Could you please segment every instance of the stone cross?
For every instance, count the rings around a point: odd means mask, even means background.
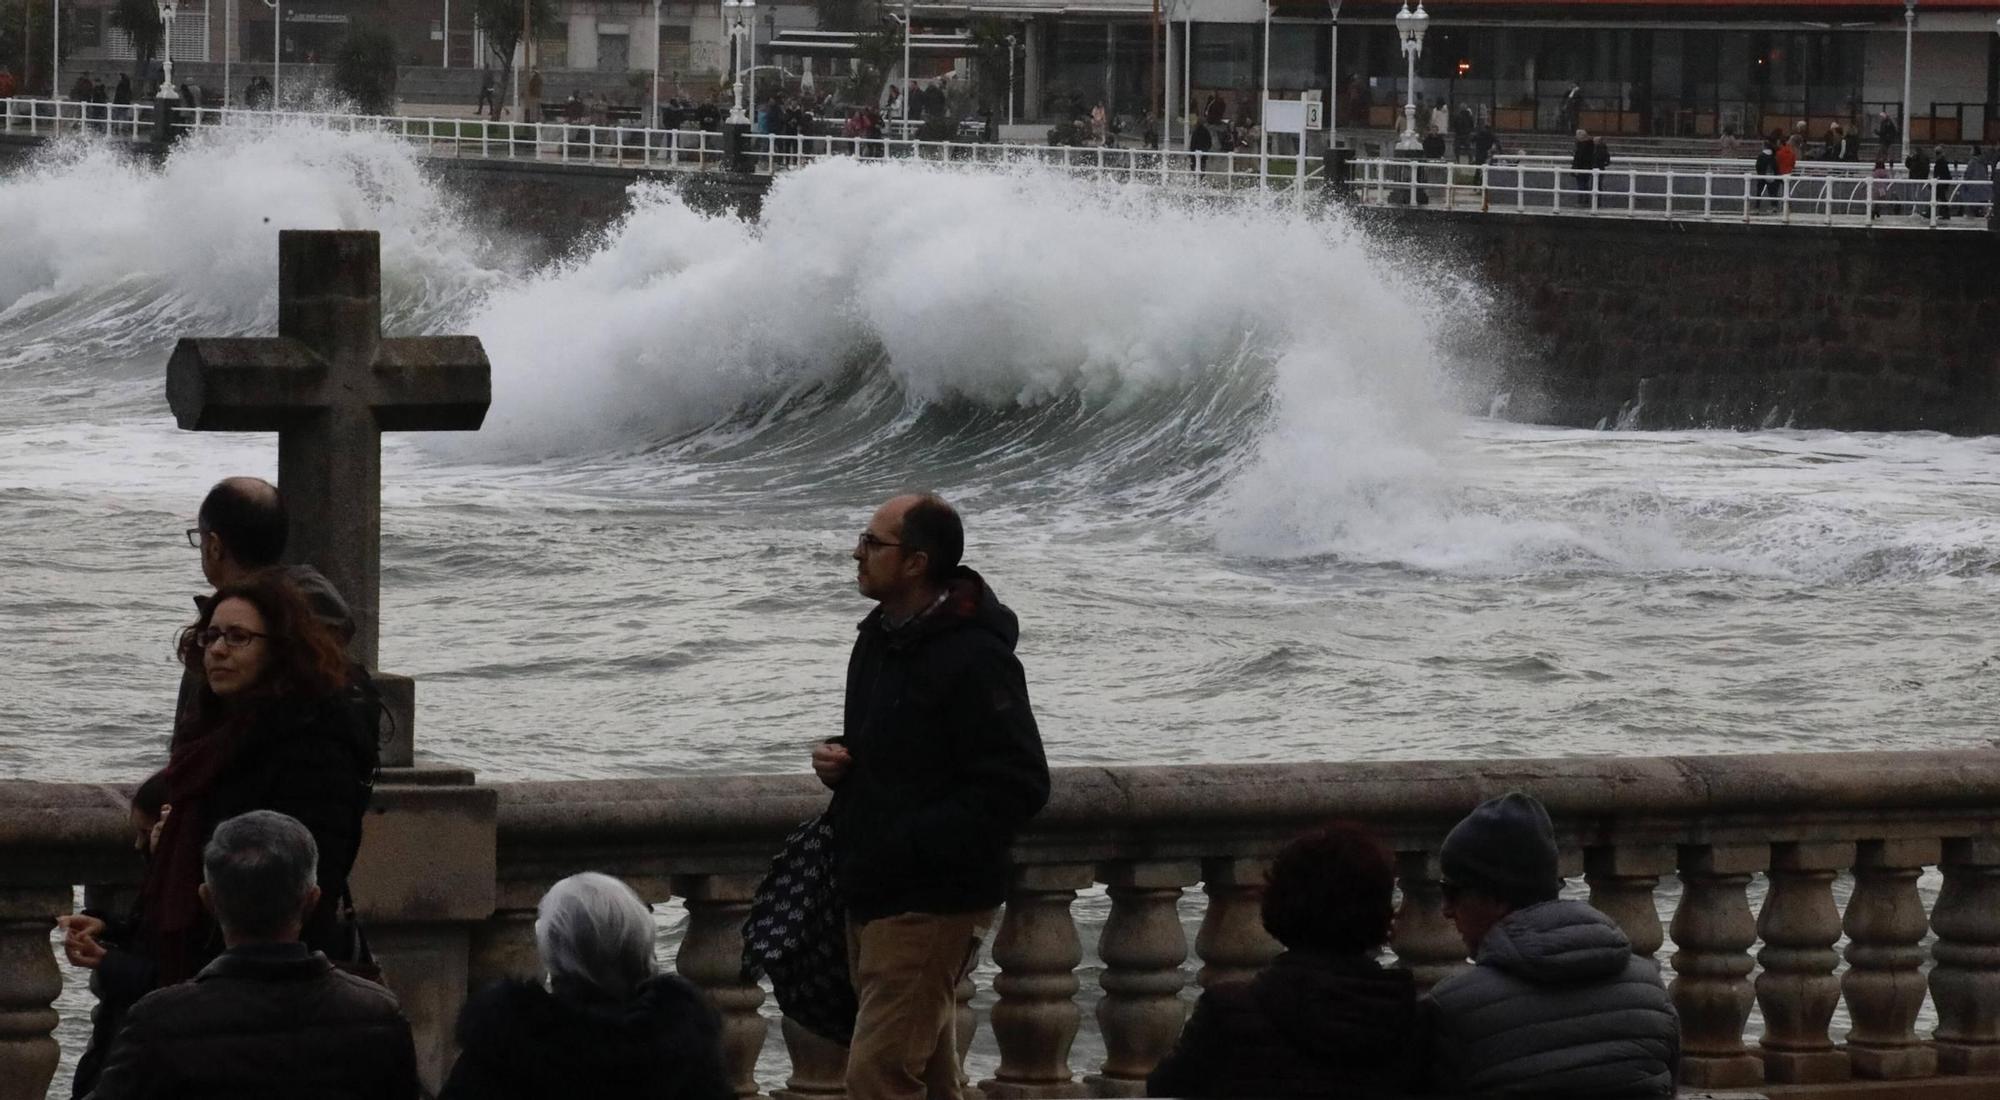
[[[477,337],[384,338],[381,334],[379,234],[373,231],[283,231],[279,234],[279,335],[275,338],[181,338],[166,371],[168,400],[182,430],[279,432],[279,481],[291,512],[287,559],[314,565],[336,586],[351,606],[356,626],[350,655],[377,668],[379,638],[381,433],[386,430],[477,430],[491,401],[490,365]]]

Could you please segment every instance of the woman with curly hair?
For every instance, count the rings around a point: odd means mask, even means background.
[[[278,570],[267,570],[220,588],[178,640],[178,658],[202,681],[177,719],[169,766],[134,795],[134,811],[148,859],[132,917],[115,925],[93,912],[63,918],[66,954],[73,964],[96,971],[92,985],[102,1001],[91,1048],[79,1062],[76,1095],[86,1094],[124,1009],[153,988],[191,979],[223,949],[218,928],[199,900],[202,848],[218,823],[253,810],[275,810],[305,823],[318,847],[321,903],[305,924],[303,940],[315,950],[333,950],[338,910],[361,839],[361,827],[379,760],[377,707],[360,668],[350,663],[337,639],[313,613],[304,594]]]
[[[1263,927],[1287,949],[1250,982],[1220,984],[1203,992],[1177,1044],[1149,1078],[1147,1095],[1162,1097],[1338,1097],[1344,1100],[1375,1100],[1412,1094],[1417,1080],[1416,989],[1409,971],[1383,968],[1376,958],[1391,934],[1395,864],[1384,846],[1358,825],[1334,824],[1291,841],[1274,860],[1262,905]]]

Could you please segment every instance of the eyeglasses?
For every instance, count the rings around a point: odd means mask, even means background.
[[[229,649],[237,649],[248,645],[253,640],[266,638],[266,634],[251,631],[238,627],[221,628],[211,627],[200,632],[196,637],[197,644],[204,650],[213,646],[219,641],[224,642]]]
[[[191,548],[200,549],[202,544],[201,540],[203,531],[198,527],[185,530],[187,541]]]
[[[898,547],[904,546],[903,542],[894,542],[882,539],[867,531],[862,531],[857,541],[857,550],[867,554],[879,548]]]

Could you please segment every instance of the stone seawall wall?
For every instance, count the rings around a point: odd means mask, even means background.
[[[1788,426],[1853,430],[1934,430],[1966,434],[2000,433],[2000,236],[1987,233],[1560,218],[1539,215],[1371,211],[1368,216],[1388,255],[1422,255],[1476,275],[1491,296],[1485,324],[1472,326],[1481,354],[1500,358],[1487,385],[1510,394],[1508,417],[1556,424],[1648,428]]]

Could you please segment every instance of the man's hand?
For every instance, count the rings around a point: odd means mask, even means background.
[[[59,917],[56,922],[64,931],[64,949],[66,957],[72,965],[87,969],[96,969],[105,957],[107,950],[98,939],[104,932],[106,925],[102,919],[79,914]]]
[[[812,766],[815,773],[823,784],[830,788],[836,787],[845,777],[852,765],[852,757],[844,746],[832,743],[822,743],[814,747],[812,755]]]

